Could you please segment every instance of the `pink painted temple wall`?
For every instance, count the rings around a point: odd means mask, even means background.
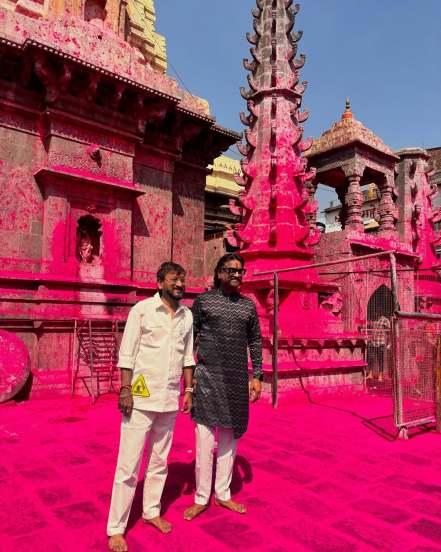
[[[21,337],[29,349],[33,376],[31,395],[37,396],[48,391],[68,392],[71,387],[76,343],[73,334],[74,320],[124,321],[130,306],[155,292],[156,267],[163,261],[172,259],[187,266],[189,298],[203,289],[204,213],[204,190],[208,164],[241,136],[219,126],[206,111],[204,104],[180,89],[175,81],[150,67],[122,37],[124,32],[91,22],[85,4],[81,10],[77,2],[78,10],[43,18],[36,13],[25,13],[18,7],[0,8],[0,46],[1,50],[0,125],[0,287],[0,327]]]
[[[188,268],[188,299],[204,289],[204,189],[208,163],[240,139],[240,135],[218,125],[199,101],[180,89],[174,80],[152,69],[123,38],[122,20],[115,3],[109,3],[107,25],[98,25],[83,2],[73,3],[70,9],[42,19],[38,6],[30,10],[0,8],[0,116],[0,328],[19,336],[27,346],[33,378],[30,394],[35,397],[50,393],[85,392],[80,383],[73,384],[77,345],[74,328],[87,319],[105,326],[124,321],[130,306],[154,292],[156,267],[164,260],[173,259]],[[253,13],[256,35],[249,35],[252,59],[245,62],[250,90],[242,90],[249,113],[240,117],[247,128],[240,150],[244,156],[241,200],[242,222],[229,237],[245,256],[250,275],[244,291],[256,300],[264,334],[266,371],[271,363],[273,290],[271,276],[258,276],[256,272],[390,250],[396,251],[398,268],[412,270],[402,273],[398,297],[402,310],[414,310],[416,302],[424,310],[441,313],[441,287],[435,250],[439,238],[433,227],[441,216],[431,203],[437,189],[428,180],[428,154],[422,149],[407,149],[395,154],[347,111],[341,122],[315,142],[302,139],[302,123],[309,115],[300,109],[306,84],[299,82],[305,58],[296,56],[300,33],[293,30],[297,9],[287,0],[277,0],[278,10],[272,10],[272,0],[259,0]],[[383,284],[390,287],[389,275],[369,282],[359,279],[323,275],[310,269],[284,275],[280,280],[279,357],[281,371],[309,373],[311,381],[318,381],[326,371],[331,384],[359,384],[364,360],[365,343],[361,329],[365,324],[368,298]],[[317,204],[314,195],[318,183],[327,183],[340,193],[345,213],[343,231],[320,235],[316,226]],[[374,181],[380,190],[379,230],[376,236],[365,234],[361,217],[362,185]],[[387,261],[376,259],[368,265],[371,271],[387,269]],[[356,305],[352,300],[364,290],[367,300]],[[412,269],[425,268],[425,276],[415,279]],[[274,52],[266,46],[276,37]]]

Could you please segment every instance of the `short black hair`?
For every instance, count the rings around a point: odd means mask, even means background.
[[[177,275],[186,275],[186,270],[182,266],[172,261],[162,262],[157,272],[157,282],[163,282],[167,274],[174,271]]]
[[[232,261],[239,261],[243,269],[245,261],[241,255],[237,253],[227,253],[220,258],[217,263],[214,272],[214,277],[213,282],[215,288],[220,288],[220,281],[218,277],[218,272],[224,267],[227,262]]]

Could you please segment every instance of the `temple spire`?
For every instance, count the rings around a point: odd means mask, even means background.
[[[347,96],[346,101],[345,110],[341,118],[343,120],[353,120],[353,115],[351,109],[349,96],[348,98]]]
[[[245,143],[238,148],[244,156],[242,163],[244,178],[238,180],[245,189],[240,196],[243,213],[243,224],[238,226],[237,235],[243,251],[301,251],[309,254],[308,242],[312,238],[305,209],[310,197],[304,184],[314,178],[314,171],[306,171],[307,163],[302,154],[312,145],[312,140],[302,141],[303,128],[300,124],[308,119],[308,111],[300,112],[302,96],[308,86],[306,81],[300,82],[299,71],[305,63],[305,57],[301,54],[297,59],[297,48],[303,32],[294,30],[296,16],[300,8],[298,4],[292,7],[292,0],[257,0],[257,7],[252,11],[254,33],[247,33],[247,38],[251,45],[251,59],[244,59],[244,66],[249,72],[248,79],[249,89],[241,88],[241,95],[247,102],[249,115],[241,113],[241,121],[248,127],[245,133]]]

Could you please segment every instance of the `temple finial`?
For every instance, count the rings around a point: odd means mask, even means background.
[[[342,120],[351,120],[353,119],[353,115],[351,111],[350,102],[350,100],[348,96],[346,99],[345,110],[342,116]]]

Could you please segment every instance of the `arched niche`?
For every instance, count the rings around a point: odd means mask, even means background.
[[[106,6],[107,2],[106,0],[85,0],[84,7],[84,20],[95,24],[102,27],[107,16]]]
[[[81,263],[90,264],[95,260],[101,258],[101,239],[102,233],[101,226],[101,221],[97,218],[89,214],[79,218],[77,223],[76,236],[77,245],[76,246],[76,257]]]
[[[382,284],[374,291],[369,300],[367,306],[367,321],[374,321],[383,316],[389,318],[393,315],[394,309],[394,304],[393,295],[390,289],[384,284]]]

